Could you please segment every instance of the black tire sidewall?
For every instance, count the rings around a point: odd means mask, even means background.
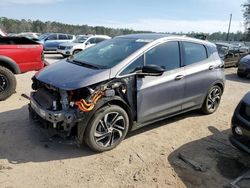
[[[216,86],[211,87],[208,92],[206,97],[202,108],[202,112],[205,114],[211,114],[215,112],[218,108],[220,104],[222,94],[222,90],[218,85],[214,85]],[[220,99],[217,106],[215,110],[212,111],[208,109],[208,99],[210,93],[212,93],[210,92],[216,88],[219,89],[220,93]]]
[[[102,109],[97,110],[89,122],[85,132],[83,138],[86,144],[94,151],[98,152],[102,152],[110,150],[114,148],[121,143],[122,140],[126,137],[129,127],[129,119],[128,115],[124,109],[119,106],[115,105],[109,105],[111,106],[105,106],[100,108]],[[119,141],[118,141],[113,145],[109,147],[102,147],[97,144],[94,138],[94,134],[97,126],[99,122],[99,120],[103,118],[105,114],[109,113],[112,112],[117,112],[121,114],[124,117],[125,121],[125,130],[123,135]]]
[[[16,79],[13,73],[8,69],[4,67],[0,66],[0,75],[2,74],[7,80],[8,84],[7,82],[7,87],[4,91],[0,93],[0,101],[4,100],[6,99],[14,93],[16,88]]]

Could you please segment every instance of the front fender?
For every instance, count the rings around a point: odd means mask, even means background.
[[[12,59],[8,57],[4,56],[1,56],[0,54],[0,65],[4,66],[4,67],[8,68],[15,74],[20,74],[21,72],[20,68],[19,67],[16,62]]]

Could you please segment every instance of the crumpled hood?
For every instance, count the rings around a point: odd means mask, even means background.
[[[63,60],[56,63],[50,65],[46,67],[37,73],[35,76],[38,80],[45,83],[60,89],[67,90],[73,90],[81,88],[100,82],[107,80],[110,78],[110,69],[94,69],[70,63],[65,60]]]

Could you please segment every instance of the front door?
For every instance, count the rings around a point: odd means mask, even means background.
[[[167,115],[170,115],[179,111],[181,111],[181,108],[183,100],[185,81],[184,68],[180,68],[180,47],[178,42],[171,41],[159,45],[148,51],[145,55],[145,64],[153,64],[165,67],[166,71],[162,76],[153,76],[137,77],[137,121],[140,123],[144,123],[158,119]]]

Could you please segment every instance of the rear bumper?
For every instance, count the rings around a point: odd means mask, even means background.
[[[238,106],[235,111],[232,120],[232,136],[230,137],[230,141],[232,144],[233,145],[239,149],[248,153],[249,155],[250,153],[250,123],[247,119],[243,118],[240,114],[240,106],[242,105],[238,105]],[[235,129],[237,127],[239,127],[242,132],[242,135],[240,136],[236,134]]]

